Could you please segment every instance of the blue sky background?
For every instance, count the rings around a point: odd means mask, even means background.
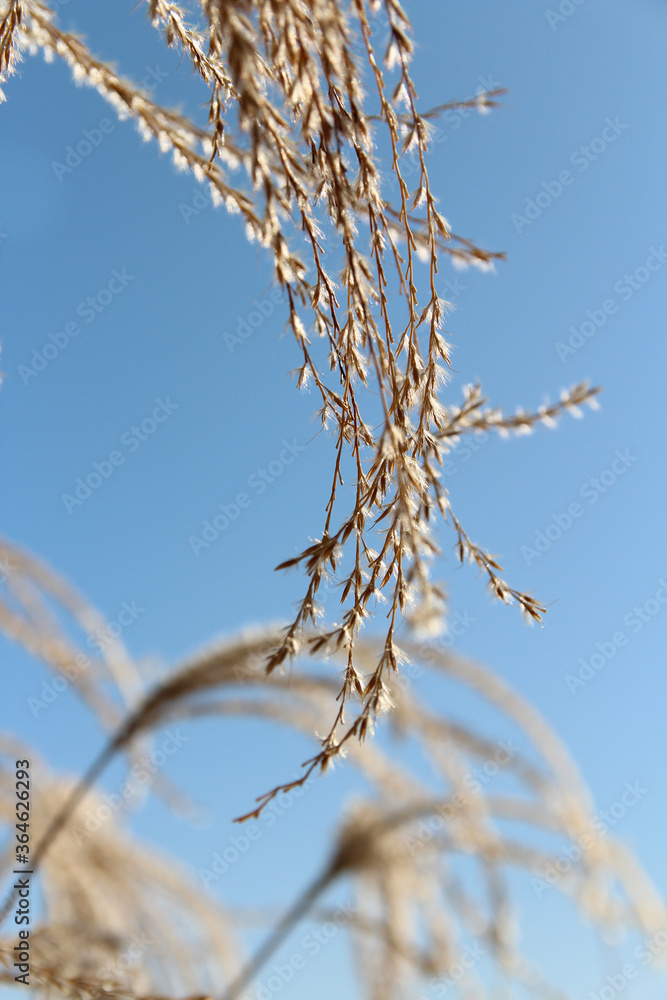
[[[472,568],[455,568],[451,536],[444,532],[437,575],[446,578],[453,611],[475,619],[454,648],[493,667],[539,707],[571,748],[602,809],[618,799],[626,783],[639,781],[648,791],[613,831],[633,848],[667,896],[665,750],[667,604],[650,604],[640,629],[628,615],[654,598],[667,574],[664,520],[664,422],[666,244],[664,52],[667,6],[662,0],[585,0],[557,21],[558,4],[480,0],[473,4],[406,0],[417,43],[415,76],[423,108],[494,86],[510,88],[502,110],[445,120],[428,165],[443,212],[457,232],[509,257],[491,274],[455,271],[443,260],[439,290],[457,306],[448,323],[457,374],[443,398],[458,403],[461,385],[479,379],[494,405],[533,407],[584,377],[604,386],[600,411],[524,438],[486,441],[475,454],[456,452],[448,486],[456,510],[474,539],[501,556],[507,580],[551,605],[544,628],[527,628],[516,611],[493,603]],[[0,255],[2,280],[2,530],[6,536],[47,560],[114,620],[125,600],[144,609],[122,636],[133,654],[173,664],[206,641],[251,623],[286,619],[304,581],[272,570],[319,534],[330,480],[331,441],[309,422],[317,399],[296,392],[287,374],[299,361],[279,307],[239,346],[224,342],[271,292],[271,268],[261,252],[244,242],[238,220],[208,206],[183,220],[199,187],[88,88],[75,88],[66,66],[28,57],[7,87],[8,102],[0,108]],[[235,832],[229,822],[258,793],[294,772],[305,753],[299,740],[267,741],[265,729],[206,723],[188,729],[192,739],[167,770],[209,808],[210,823],[194,830],[153,802],[131,820],[136,833],[198,868]],[[226,877],[219,894],[232,902],[281,902],[316,870],[325,831],[351,784],[343,768],[308,792]],[[153,89],[155,99],[200,115],[205,95],[176,51],[168,51],[133,2],[71,0],[60,8],[60,24],[85,34],[93,50]],[[59,769],[78,771],[100,744],[89,714],[65,695],[35,719],[27,704],[48,674],[16,648],[2,643],[2,725],[29,741]],[[575,997],[598,993],[620,960],[600,950],[566,904],[518,890],[527,913],[526,947]],[[77,316],[78,305],[108,286],[115,269],[132,279],[90,323],[79,314],[80,333],[36,377],[22,378],[20,366]],[[195,557],[187,539],[240,491],[252,493],[252,504],[215,543]],[[289,987],[294,998],[339,996],[321,985],[345,951],[337,941]],[[91,497],[69,513],[61,497],[116,449],[125,460]],[[571,692],[566,680],[620,629],[629,640],[589,682]],[[279,458],[285,440],[305,449],[260,496],[248,487],[248,478]],[[114,126],[71,173],[53,167],[105,118]],[[537,534],[577,501],[583,513],[541,555],[530,555]],[[135,450],[130,431],[167,398],[178,408]],[[605,323],[570,354],[557,348],[611,299]],[[572,180],[526,225],[517,219],[566,169]],[[625,996],[663,997],[664,983],[635,980]],[[462,697],[453,710],[482,724],[487,716]],[[621,474],[609,474],[618,451],[629,457]],[[586,170],[580,147],[592,150]]]

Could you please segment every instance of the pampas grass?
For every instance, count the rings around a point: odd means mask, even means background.
[[[641,868],[616,840],[599,829],[590,797],[572,759],[540,715],[493,672],[438,649],[406,642],[404,654],[436,678],[468,687],[505,717],[518,741],[501,744],[423,703],[415,686],[396,676],[387,691],[390,704],[381,740],[347,743],[347,765],[363,774],[366,790],[350,801],[337,827],[329,831],[328,860],[309,883],[297,867],[293,883],[302,885],[255,954],[241,961],[234,911],[214,906],[189,877],[126,834],[119,814],[91,828],[90,821],[104,803],[93,781],[116,755],[132,752],[133,743],[179,721],[203,718],[262,720],[269,745],[285,728],[313,739],[326,721],[346,654],[335,646],[319,664],[300,656],[290,672],[280,668],[267,675],[262,666],[284,633],[275,628],[254,630],[215,644],[168,672],[165,678],[138,700],[81,780],[55,775],[29,749],[7,737],[0,744],[4,758],[31,757],[37,777],[31,867],[40,876],[45,906],[41,924],[33,934],[32,977],[38,995],[90,998],[210,997],[239,1000],[299,923],[320,917],[332,886],[346,891],[351,907],[344,927],[357,957],[360,987],[367,997],[404,998],[434,979],[444,983],[465,944],[475,940],[504,981],[519,983],[537,995],[547,988],[538,969],[521,950],[521,920],[512,903],[508,877],[515,869],[540,880],[568,846],[587,838],[588,847],[556,886],[604,934],[634,927],[650,935],[665,924],[667,911]],[[500,795],[471,777],[477,767],[501,759],[505,787]],[[0,772],[0,815],[7,826],[14,821],[13,777],[9,767]],[[380,650],[375,642],[360,636],[357,652],[360,675],[373,674]],[[459,856],[476,859],[485,892],[468,886],[456,863]],[[471,969],[460,994],[485,996],[481,971]],[[68,585],[53,586],[53,575],[28,558],[21,561],[62,596],[71,593]],[[0,940],[1,976],[11,983],[11,936]],[[149,942],[131,964],[122,960],[140,941]],[[403,753],[408,740],[419,749],[420,758]],[[60,667],[44,654],[44,662],[58,673]],[[49,654],[48,634],[38,648]],[[3,909],[5,916],[14,898],[10,893]]]
[[[508,754],[504,766],[514,791],[494,796],[468,779],[477,762],[493,759],[497,743],[423,703],[400,669],[403,660],[425,661],[415,637],[438,633],[446,610],[444,586],[431,577],[438,521],[452,529],[457,560],[477,565],[494,596],[539,622],[546,609],[536,598],[504,580],[499,562],[469,537],[451,502],[440,471],[446,453],[462,436],[481,431],[521,435],[595,403],[596,389],[582,383],[531,411],[506,414],[488,404],[479,386],[466,386],[460,403],[443,397],[452,360],[443,325],[448,307],[435,290],[441,260],[489,269],[504,256],[452,233],[431,186],[427,165],[431,123],[447,108],[496,108],[500,89],[422,111],[410,72],[413,47],[408,19],[397,0],[200,0],[195,11],[161,0],[146,2],[151,23],[190,63],[208,92],[208,121],[202,124],[158,104],[58,24],[53,10],[41,0],[10,0],[0,12],[0,79],[9,79],[20,58],[37,52],[67,62],[77,83],[94,87],[118,112],[209,189],[213,202],[242,217],[248,239],[259,243],[271,258],[298,354],[297,388],[310,386],[318,400],[317,420],[332,433],[331,489],[317,540],[277,568],[300,568],[305,588],[293,618],[283,626],[229,638],[178,666],[152,690],[120,641],[109,642],[98,658],[85,655],[74,636],[104,628],[103,618],[60,576],[10,542],[0,542],[5,593],[0,600],[0,630],[69,682],[107,734],[98,755],[79,779],[51,773],[43,762],[35,806],[32,864],[44,890],[44,915],[34,939],[32,974],[37,994],[77,998],[241,997],[296,925],[323,911],[331,886],[344,886],[356,904],[346,928],[358,958],[360,988],[368,998],[402,999],[451,969],[464,942],[478,939],[501,978],[539,993],[546,988],[540,973],[522,952],[508,887],[509,869],[540,873],[558,854],[542,847],[544,830],[565,844],[586,836],[591,846],[558,887],[601,929],[635,926],[649,934],[665,922],[665,910],[643,872],[613,839],[599,834],[588,794],[572,760],[540,716],[492,672],[432,649],[425,660],[428,670],[473,689],[516,726],[531,750]],[[285,727],[313,739],[313,752],[299,777],[259,796],[243,818],[257,817],[270,801],[342,756],[364,776],[368,790],[351,804],[330,837],[328,862],[295,894],[257,952],[241,962],[231,915],[210,904],[174,866],[133,841],[115,819],[91,836],[85,818],[99,803],[94,783],[115,757],[133,758],[162,726],[206,715],[262,720],[275,739]],[[481,901],[456,873],[458,854],[476,859],[485,889]],[[316,596],[327,580],[340,586],[340,616],[326,622]],[[382,639],[370,640],[362,627],[383,600],[388,624]],[[406,739],[418,746],[432,778],[405,762],[400,746]],[[0,813],[12,821],[11,775],[0,771]],[[1,977],[11,983],[11,939],[0,940]],[[482,978],[473,968],[460,995],[483,996]],[[153,789],[173,805],[180,795],[161,777]],[[151,942],[134,965],[121,960],[143,938]],[[415,189],[408,187],[405,158],[417,164]],[[382,716],[383,740],[364,741]],[[1,749],[8,760],[18,751],[8,736]],[[380,17],[387,33],[380,50],[375,42]],[[399,649],[395,634],[403,623],[408,637]],[[389,178],[399,195],[387,198]]]
[[[197,27],[182,5],[152,0],[147,5],[152,23],[188,60],[209,91],[208,128],[158,105],[106,63],[97,59],[81,39],[59,28],[48,5],[35,0],[10,3],[0,25],[0,72],[8,77],[24,50],[65,60],[77,83],[93,86],[124,118],[131,117],[145,139],[155,138],[179,168],[191,170],[217,203],[244,218],[247,237],[266,248],[287,303],[287,319],[301,358],[296,374],[297,387],[311,385],[319,400],[318,421],[334,435],[331,490],[318,540],[278,567],[299,566],[305,575],[305,593],[266,665],[269,672],[307,645],[316,652],[321,641],[347,651],[347,667],[335,710],[314,766],[324,768],[350,739],[364,739],[385,704],[388,677],[399,668],[394,635],[404,617],[423,631],[441,629],[446,606],[444,587],[430,577],[431,558],[440,551],[433,529],[438,517],[455,531],[457,559],[474,562],[487,578],[491,593],[538,622],[546,610],[536,598],[503,580],[497,560],[469,537],[452,506],[439,471],[450,442],[481,428],[523,433],[594,400],[597,390],[577,385],[556,404],[510,418],[482,405],[479,387],[466,388],[462,406],[445,405],[440,394],[449,377],[450,349],[442,329],[448,305],[434,288],[441,258],[449,256],[458,266],[491,267],[503,254],[482,250],[473,241],[453,235],[437,204],[427,169],[430,124],[450,107],[496,108],[499,89],[422,112],[410,71],[413,48],[407,16],[396,0],[287,0],[245,0],[233,4],[200,0]],[[388,628],[375,670],[363,685],[355,661],[355,641],[379,599],[388,602]],[[341,619],[324,624],[317,596],[320,586],[334,575],[341,588]],[[395,204],[385,197],[379,150],[386,154],[399,193]],[[418,164],[416,189],[410,191],[402,169],[408,152]],[[373,40],[380,15],[388,33],[380,53]],[[353,478],[353,497],[342,491],[344,475]],[[392,295],[402,298],[401,310],[389,309]],[[306,629],[319,631],[305,641]]]

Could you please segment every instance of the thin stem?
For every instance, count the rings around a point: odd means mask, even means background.
[[[243,990],[249,985],[280,946],[295,926],[308,912],[338,874],[339,869],[331,865],[311,883],[277,924],[267,939],[225,993],[222,1000],[238,1000]]]
[[[95,759],[70,794],[61,808],[51,821],[32,855],[30,872],[36,874],[46,854],[80,803],[89,791],[94,783],[126,739],[128,724],[124,723],[115,736]],[[0,910],[0,926],[2,925],[17,897],[18,890],[11,889]]]

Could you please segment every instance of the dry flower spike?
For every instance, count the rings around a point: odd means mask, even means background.
[[[363,739],[388,701],[387,688],[400,660],[394,637],[403,620],[431,632],[441,626],[446,603],[443,588],[431,579],[431,562],[440,550],[433,535],[437,512],[454,529],[458,559],[472,562],[486,575],[491,593],[506,603],[517,603],[527,619],[540,621],[545,609],[535,598],[503,581],[496,559],[471,540],[453,510],[439,471],[450,439],[480,429],[522,433],[593,400],[597,389],[576,385],[557,404],[510,417],[484,407],[479,389],[467,390],[462,407],[447,406],[440,395],[450,368],[450,347],[442,331],[447,305],[436,292],[436,280],[442,253],[459,265],[490,267],[500,256],[452,234],[432,189],[427,164],[431,123],[446,108],[474,106],[485,112],[496,105],[501,89],[421,112],[410,68],[413,49],[409,20],[397,0],[238,0],[200,0],[196,17],[174,2],[147,0],[150,21],[184,54],[208,91],[208,121],[205,126],[158,105],[106,63],[95,58],[82,40],[57,26],[53,9],[39,0],[14,0],[5,7],[0,28],[0,77],[7,78],[23,50],[65,60],[77,81],[91,86],[175,160],[209,188],[213,201],[244,219],[247,237],[267,249],[288,306],[288,321],[299,351],[298,386],[311,385],[318,397],[322,425],[332,425],[335,452],[330,493],[320,538],[280,567],[299,566],[306,575],[305,594],[266,664],[269,672],[292,658],[304,644],[304,630],[318,626],[319,636],[306,640],[306,648],[344,649],[347,664],[333,720],[304,776],[329,763],[351,739]],[[381,655],[370,677],[363,684],[354,658],[358,636],[379,598],[386,600],[388,622]],[[341,619],[320,628],[317,590],[334,575],[341,591]],[[388,161],[398,196],[388,200],[380,160]],[[378,52],[374,27],[382,16],[387,39]],[[253,816],[279,791],[279,787],[261,798]],[[417,164],[408,186],[405,157]],[[233,175],[241,170],[248,182],[241,185]]]
[[[327,858],[277,920],[270,918],[270,932],[244,965],[236,937],[241,915],[215,905],[187,876],[126,835],[118,816],[90,823],[103,813],[104,801],[85,778],[75,789],[70,780],[54,775],[25,746],[0,738],[0,754],[12,761],[18,754],[32,757],[40,791],[33,818],[45,906],[33,939],[32,974],[39,997],[69,996],[77,1000],[146,1000],[174,995],[238,1000],[299,922],[325,918],[345,890],[345,920],[339,923],[353,944],[364,996],[403,1000],[437,977],[444,984],[466,945],[482,949],[500,982],[521,984],[537,997],[548,987],[536,966],[522,953],[510,889],[518,872],[543,882],[546,870],[556,871],[567,850],[587,837],[588,846],[551,887],[567,896],[601,932],[633,927],[651,935],[664,926],[667,911],[640,867],[599,824],[586,789],[568,753],[539,714],[494,673],[436,648],[408,645],[406,651],[414,663],[423,664],[437,684],[463,684],[496,711],[505,737],[499,741],[437,711],[397,676],[388,688],[394,705],[383,741],[349,744],[349,763],[364,779],[363,791],[328,835]],[[331,667],[310,672],[310,658],[301,658],[291,676],[266,675],[260,666],[279,635],[274,629],[246,633],[208,648],[172,670],[125,721],[122,731],[98,759],[107,760],[133,737],[175,722],[203,717],[256,720],[310,737],[326,721],[336,684]],[[4,824],[14,821],[12,767],[0,767],[0,814]],[[372,673],[382,651],[360,636],[358,654],[361,670]],[[0,981],[11,981],[12,938],[0,938]],[[483,967],[471,970],[460,996],[485,995]],[[122,962],[133,942],[150,941],[137,962]],[[458,861],[468,858],[478,867],[479,877]],[[471,779],[485,773],[500,775],[491,781]],[[408,739],[420,753],[405,755]]]

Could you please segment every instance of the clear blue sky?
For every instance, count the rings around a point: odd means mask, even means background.
[[[439,574],[447,579],[452,610],[475,619],[455,648],[495,668],[538,706],[567,741],[602,808],[617,800],[627,782],[640,781],[648,791],[614,831],[632,846],[667,896],[665,750],[667,606],[667,560],[664,515],[667,235],[664,53],[667,17],[665,0],[591,0],[575,3],[405,0],[417,40],[415,75],[423,107],[473,95],[479,87],[509,87],[503,110],[446,120],[428,164],[442,209],[455,231],[509,257],[492,275],[441,267],[440,291],[457,306],[448,323],[457,373],[445,400],[458,401],[461,384],[479,379],[493,404],[532,407],[586,376],[604,387],[600,411],[525,438],[485,442],[475,454],[459,453],[447,486],[471,536],[501,556],[507,580],[551,605],[544,629],[524,627],[517,612],[493,603],[471,568],[455,569],[450,537],[444,534]],[[272,571],[319,533],[330,474],[331,442],[309,424],[316,397],[296,393],[286,373],[299,363],[279,306],[271,302],[271,271],[265,256],[242,240],[238,220],[210,207],[184,214],[199,188],[89,89],[75,87],[65,66],[28,57],[7,87],[8,102],[0,110],[0,258],[2,278],[2,532],[58,568],[113,620],[125,601],[143,609],[122,635],[133,655],[174,663],[206,641],[249,623],[284,620],[300,593],[302,578]],[[229,775],[230,730],[210,723],[198,727],[168,773],[185,784],[205,756],[208,777],[191,790],[210,808],[211,825],[194,831],[155,803],[131,820],[137,833],[197,868],[233,833],[228,819],[248,806],[248,788],[260,792],[299,766],[304,746],[288,740],[268,759],[260,730],[233,731],[243,747]],[[167,51],[134,2],[71,0],[60,8],[60,24],[85,34],[93,50],[154,90],[156,100],[199,114],[205,96],[175,51]],[[278,902],[316,870],[317,842],[346,790],[345,772],[338,769],[256,845],[251,863],[235,866],[220,893],[231,901]],[[35,720],[27,705],[48,675],[15,648],[3,643],[3,725],[31,742],[60,769],[79,770],[99,746],[99,735],[84,710],[64,696]],[[565,906],[525,895],[527,943],[549,973],[579,997],[599,992],[618,960],[599,951]],[[253,498],[241,518],[196,556],[188,538],[242,490]],[[122,457],[107,480],[79,505],[62,498],[114,451]],[[290,996],[302,1000],[334,968],[333,950],[290,986]],[[570,681],[587,661],[622,631],[626,640],[585,685]],[[37,375],[25,375],[35,349],[79,329]],[[270,314],[241,345],[229,340],[258,307]],[[67,148],[84,140],[86,129],[98,145],[65,172]],[[662,997],[665,985],[634,982],[624,996]],[[580,504],[566,531],[553,527],[573,503]],[[277,851],[286,858],[280,874],[267,881]],[[282,465],[285,441],[297,452],[294,463]],[[256,484],[273,462],[264,491]],[[131,430],[147,419],[151,434]]]

